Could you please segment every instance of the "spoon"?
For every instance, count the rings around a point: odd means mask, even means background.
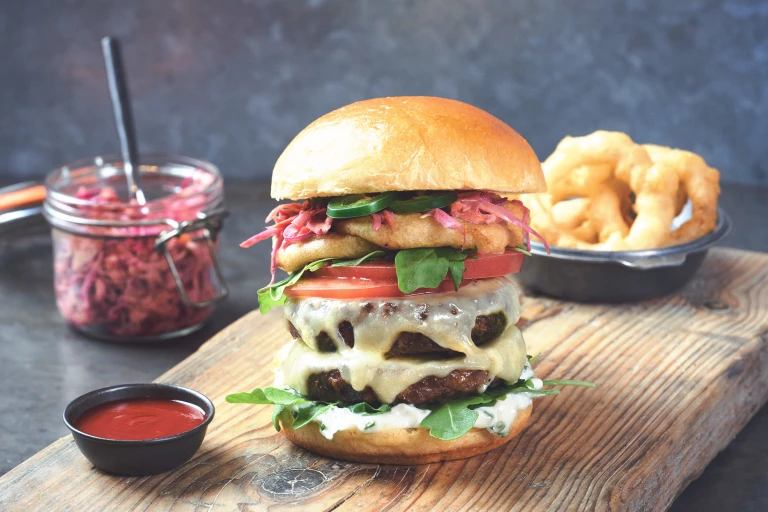
[[[142,205],[146,204],[146,198],[140,186],[140,165],[130,100],[122,59],[120,44],[116,38],[104,37],[101,41],[107,76],[110,95],[114,113],[118,136],[120,142],[124,169],[128,186],[130,200]]]

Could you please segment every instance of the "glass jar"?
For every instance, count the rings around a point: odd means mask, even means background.
[[[141,154],[141,186],[147,198],[145,206],[130,202],[121,158],[108,156],[78,161],[53,171],[46,179],[46,197],[42,210],[52,229],[55,292],[58,309],[73,328],[89,336],[112,341],[151,341],[186,335],[200,328],[213,312],[215,305],[228,295],[217,257],[218,248],[217,237],[226,213],[221,175],[213,164],[185,157],[159,154]]]

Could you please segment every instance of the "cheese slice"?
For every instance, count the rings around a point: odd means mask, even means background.
[[[310,375],[336,370],[355,390],[360,391],[370,386],[382,403],[392,403],[398,394],[410,386],[429,376],[444,377],[457,369],[483,370],[488,372],[487,386],[496,376],[508,382],[515,382],[520,376],[526,360],[526,350],[522,335],[517,326],[511,325],[496,339],[472,350],[471,354],[456,358],[440,360],[426,360],[414,358],[385,359],[380,353],[349,350],[336,353],[319,353],[306,346],[301,339],[295,340],[279,367],[281,374],[277,380],[306,396],[309,392],[307,382]]]
[[[318,350],[317,338],[323,332],[332,340],[338,351],[351,350],[384,354],[390,349],[398,334],[405,332],[422,333],[444,348],[469,355],[477,349],[471,339],[471,331],[478,316],[504,312],[508,325],[513,325],[519,320],[521,308],[519,299],[520,291],[514,282],[506,276],[475,281],[453,293],[427,294],[406,298],[342,300],[311,298],[286,300],[284,310],[285,318],[296,328],[301,339],[312,349]],[[347,347],[338,331],[341,322],[349,322],[354,330],[354,349]]]

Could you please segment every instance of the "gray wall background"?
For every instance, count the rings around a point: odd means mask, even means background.
[[[229,178],[268,177],[276,157],[293,136],[316,117],[346,103],[374,96],[424,94],[457,98],[485,109],[516,127],[544,159],[562,136],[584,134],[599,128],[625,130],[637,141],[662,143],[695,150],[720,169],[726,181],[768,185],[768,1],[754,0],[498,0],[348,1],[188,0],[0,0],[0,180],[42,176],[47,170],[74,159],[117,150],[99,45],[100,36],[113,35],[122,38],[142,150],[166,150],[212,160]]]

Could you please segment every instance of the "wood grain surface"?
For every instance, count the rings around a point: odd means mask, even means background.
[[[0,507],[4,510],[272,510],[663,510],[735,436],[768,397],[768,255],[723,249],[711,251],[698,275],[678,296],[625,306],[582,305],[527,296],[522,323],[530,353],[543,353],[536,372],[546,378],[576,378],[599,383],[596,389],[566,388],[560,396],[536,400],[530,427],[503,448],[471,459],[412,467],[366,465],[328,460],[295,447],[272,429],[269,407],[226,404],[225,394],[271,384],[273,351],[288,339],[278,311],[262,317],[256,311],[236,322],[158,380],[196,388],[214,400],[218,411],[203,446],[192,460],[175,471],[153,477],[123,478],[106,475],[93,468],[78,452],[70,436],[56,442],[0,478]]]

